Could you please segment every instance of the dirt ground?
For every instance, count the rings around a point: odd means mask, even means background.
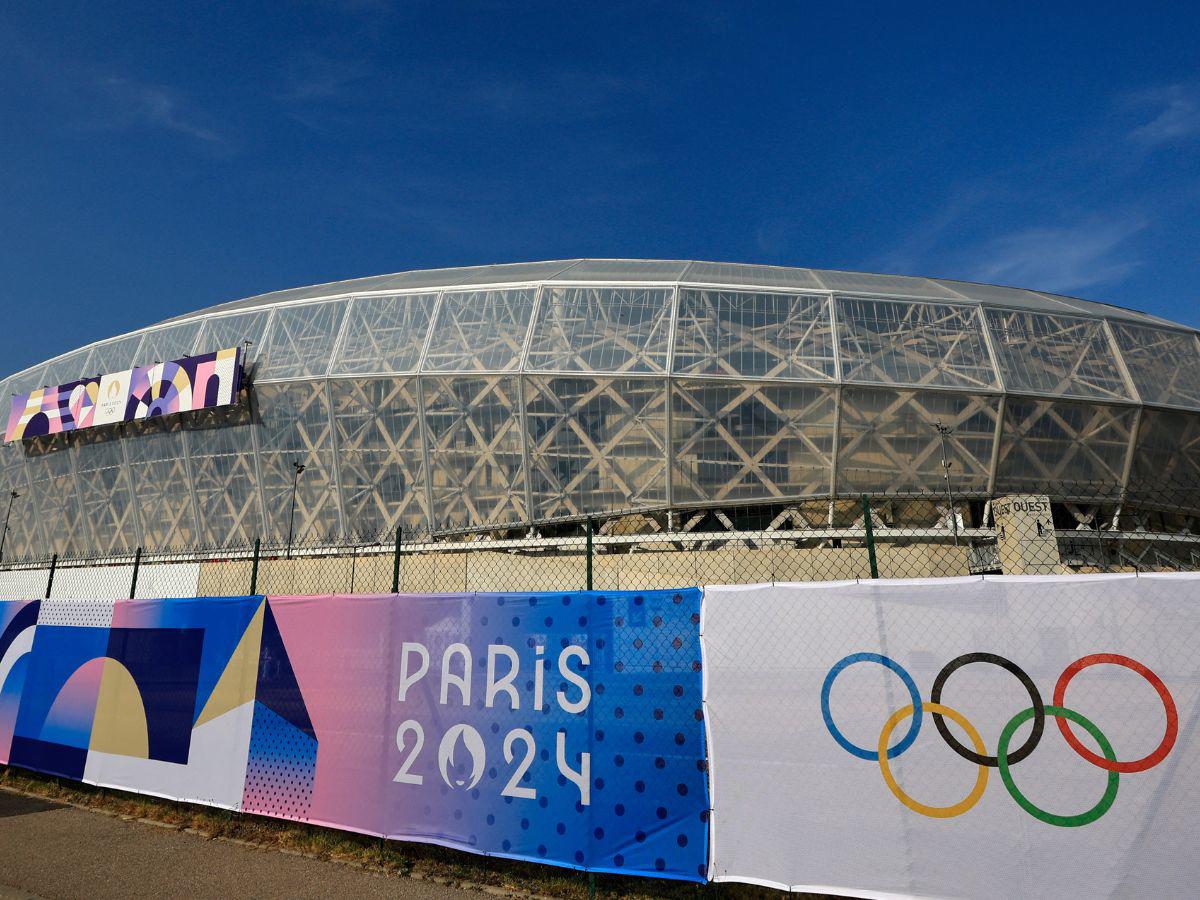
[[[15,898],[98,898],[308,898],[351,897],[411,900],[478,900],[483,894],[401,876],[382,875],[343,865],[234,842],[213,840],[178,829],[105,815],[41,799],[0,791],[0,900]]]

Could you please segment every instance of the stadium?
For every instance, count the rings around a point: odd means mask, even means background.
[[[521,535],[592,517],[607,521],[609,531],[686,529],[692,521],[798,528],[861,523],[860,495],[888,498],[880,525],[941,528],[945,537],[988,524],[988,500],[1013,495],[1048,495],[1057,528],[1109,528],[1157,505],[1138,493],[1145,484],[1171,497],[1172,515],[1137,520],[1152,531],[1188,530],[1200,474],[1200,346],[1195,330],[1139,312],[1043,292],[928,278],[691,261],[578,259],[397,273],[276,292],[217,305],[82,347],[6,378],[4,392],[19,399],[48,386],[63,386],[54,416],[67,416],[69,389],[82,379],[237,349],[241,373],[229,402],[172,414],[170,406],[89,428],[46,427],[44,422],[4,444],[0,485],[9,501],[5,560],[63,555],[116,558],[146,552],[248,546],[257,539],[335,545],[391,533]]]

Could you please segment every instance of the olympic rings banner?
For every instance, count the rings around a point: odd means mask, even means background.
[[[713,793],[713,877],[797,890],[876,896],[1049,897],[1114,895],[1195,896],[1200,884],[1200,838],[1193,822],[1200,807],[1200,762],[1196,734],[1200,701],[1200,576],[956,578],[924,581],[707,588],[703,625]]]

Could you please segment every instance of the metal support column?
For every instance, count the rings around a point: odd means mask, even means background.
[[[45,593],[45,599],[50,599],[58,560],[58,554],[54,553],[51,561]]]
[[[250,589],[249,593],[252,595],[257,595],[261,542],[261,537],[255,537],[252,563]]]
[[[873,527],[871,505],[868,495],[862,494],[861,501],[864,518],[865,537],[868,553],[870,576],[873,580],[879,578]]]
[[[593,577],[594,533],[593,520],[589,517],[586,521],[586,590],[590,591],[593,590]]]
[[[142,547],[139,545],[136,549],[134,558],[129,595],[130,600],[135,599],[138,577],[140,568],[142,553]]]
[[[400,570],[401,564],[402,534],[402,526],[397,526],[396,533],[393,563],[392,594],[399,593]]]

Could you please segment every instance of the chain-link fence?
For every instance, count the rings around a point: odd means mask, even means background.
[[[990,497],[904,492],[697,509],[650,509],[597,512],[590,517],[441,531],[390,530],[342,541],[256,539],[252,544],[138,552],[131,557],[54,557],[3,561],[0,565],[0,594],[16,597],[139,597],[205,595],[512,591],[581,588],[634,590],[712,584],[958,576],[983,573],[1042,574],[1200,570],[1200,485],[1182,485],[1175,479],[1168,485],[1115,486],[1074,482],[1031,484],[1021,493]]]

